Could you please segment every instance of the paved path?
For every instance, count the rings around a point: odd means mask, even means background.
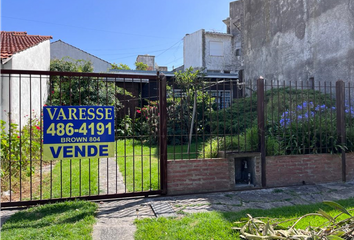
[[[334,201],[354,197],[354,182],[349,182],[345,183],[336,183],[316,185],[308,185],[292,187],[246,191],[188,195],[182,196],[143,198],[118,200],[100,203],[97,218],[97,222],[94,228],[93,240],[119,239],[126,240],[134,239],[134,235],[136,228],[133,223],[135,218],[155,217],[150,205],[154,202],[171,205],[178,215],[182,214],[183,212],[192,213],[211,211],[238,211],[251,208],[264,209],[303,204],[309,204],[330,200]]]
[[[100,161],[99,181],[100,183],[100,194],[107,194],[122,193],[125,191],[125,187],[122,174],[120,173],[119,168],[116,162],[115,158],[101,158]]]

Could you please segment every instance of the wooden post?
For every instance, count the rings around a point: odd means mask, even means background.
[[[261,153],[261,171],[262,187],[266,187],[266,157],[265,128],[265,124],[264,107],[265,109],[264,103],[265,105],[264,98],[265,95],[264,90],[264,80],[261,76],[260,78],[257,82],[257,107],[258,127],[259,148],[259,150]]]
[[[160,166],[160,172],[161,186],[162,194],[167,194],[167,111],[166,88],[166,77],[163,73],[159,74],[159,71],[157,74],[159,82],[159,115],[160,113],[159,120],[159,140]]]
[[[336,98],[337,128],[337,132],[338,140],[342,147],[343,146],[344,146],[346,142],[346,137],[345,116],[345,84],[342,80],[338,80],[336,83]],[[345,182],[346,180],[346,159],[345,150],[341,148],[342,158],[342,181]]]

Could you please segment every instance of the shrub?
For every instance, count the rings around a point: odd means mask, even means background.
[[[24,178],[29,176],[34,173],[36,166],[38,166],[41,158],[42,134],[42,130],[40,126],[40,119],[35,116],[28,120],[27,123],[20,132],[18,124],[12,123],[8,123],[0,119],[1,148],[1,179],[2,177],[1,191],[5,191],[10,188],[9,183],[11,176],[11,188],[14,189],[19,182],[20,178]]]

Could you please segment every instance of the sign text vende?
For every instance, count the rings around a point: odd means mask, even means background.
[[[43,134],[43,159],[48,160],[52,159],[79,158],[109,157],[114,156],[114,107],[110,106],[46,106],[43,110],[44,133]]]

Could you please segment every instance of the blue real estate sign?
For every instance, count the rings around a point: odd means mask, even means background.
[[[110,106],[46,106],[43,110],[43,159],[46,160],[86,158],[110,157],[114,156],[114,151],[115,147],[114,143],[115,139],[114,134],[114,107]]]

